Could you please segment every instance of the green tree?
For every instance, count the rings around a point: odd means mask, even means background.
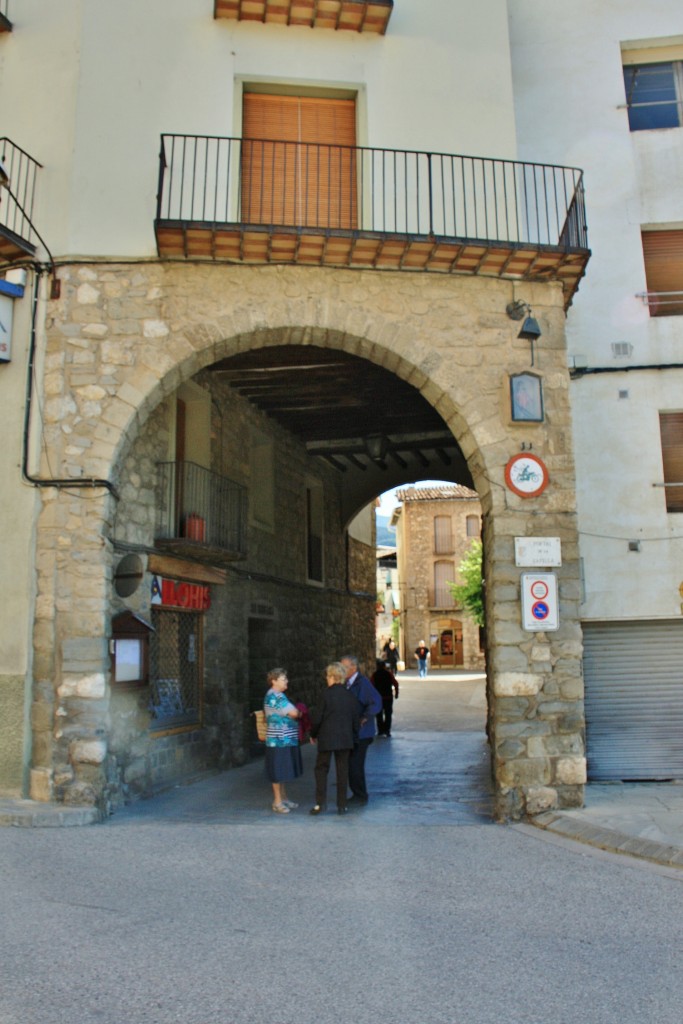
[[[451,583],[447,584],[453,597],[470,617],[481,627],[485,626],[482,566],[482,558],[483,548],[481,540],[473,540],[458,567],[459,576],[464,581],[460,584]]]

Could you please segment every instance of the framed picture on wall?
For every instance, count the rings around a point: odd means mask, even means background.
[[[512,420],[516,422],[542,422],[544,418],[542,386],[541,378],[533,373],[526,372],[510,376],[510,389],[511,411]]]

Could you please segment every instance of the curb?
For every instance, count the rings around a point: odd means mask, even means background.
[[[90,806],[72,807],[22,799],[2,799],[0,803],[0,826],[29,828],[82,826],[98,823],[104,820],[104,815],[98,808]]]
[[[606,851],[647,860],[665,866],[683,869],[683,849],[668,844],[641,838],[593,824],[555,812],[545,812],[527,819],[528,823],[543,830],[551,832]]]

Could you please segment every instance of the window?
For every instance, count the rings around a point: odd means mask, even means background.
[[[242,186],[242,219],[244,223],[342,228],[354,228],[357,224],[355,133],[355,99],[310,96],[272,95],[245,91],[243,100]]]
[[[266,435],[253,428],[250,433],[250,491],[249,496],[250,520],[253,525],[270,531],[274,530],[274,449],[272,440]]]
[[[323,582],[323,490],[320,485],[306,487],[307,558],[307,577],[309,581]]]
[[[439,561],[434,564],[434,592],[431,606],[435,608],[449,608],[454,606],[454,600],[450,589],[447,583],[455,581],[455,574],[454,563],[451,561]]]
[[[662,316],[683,315],[683,229],[667,229],[665,230],[647,230],[642,232],[642,240],[647,287],[647,302],[651,316]]]
[[[475,515],[468,515],[466,521],[466,533],[468,537],[479,537],[480,533],[479,521],[479,517]]]
[[[453,544],[451,516],[434,516],[434,554],[447,554],[452,553],[454,549]]]
[[[151,611],[154,631],[150,636],[150,711],[152,718],[152,728],[165,730],[200,725],[202,713],[202,615],[185,611],[173,611],[155,608]]]
[[[654,63],[644,63],[626,64],[623,69],[630,130],[637,131],[676,127],[683,125],[683,60],[673,60]]]
[[[664,483],[673,485],[665,488],[666,506],[667,512],[683,512],[683,412],[661,412],[659,416],[664,476]]]

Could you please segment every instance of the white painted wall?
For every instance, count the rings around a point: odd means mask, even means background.
[[[636,294],[646,289],[640,232],[641,225],[683,226],[683,128],[630,133],[622,77],[621,43],[665,38],[682,41],[680,0],[659,0],[655,5],[629,0],[596,3],[592,0],[513,0],[509,6],[519,158],[576,165],[585,170],[588,234],[593,255],[567,319],[568,351],[588,366],[607,368],[681,362],[682,317],[652,318]],[[683,579],[683,516],[666,514],[663,490],[652,485],[663,480],[658,411],[683,409],[683,371],[650,370],[587,376],[571,384],[577,470],[580,546],[584,564],[586,598],[581,610],[585,619],[678,617],[682,612],[678,586]],[[610,345],[623,340],[634,346],[630,359],[615,359]],[[628,539],[641,540],[641,553],[628,552]],[[542,339],[537,348],[542,370]]]
[[[401,0],[396,4],[386,37],[214,20],[209,0],[24,0],[13,6],[14,31],[0,40],[0,120],[4,132],[42,163],[34,220],[54,255],[142,257],[156,254],[153,231],[160,134],[166,132],[227,136],[240,134],[240,88],[243,80],[284,82],[359,90],[359,143],[382,147],[514,158],[515,135],[505,0],[479,0],[476,4],[439,0]]]

